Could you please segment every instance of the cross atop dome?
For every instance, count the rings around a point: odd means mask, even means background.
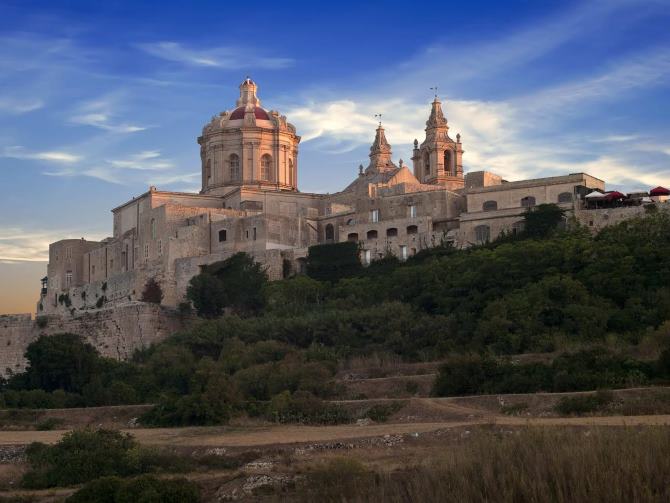
[[[260,107],[260,99],[256,96],[257,86],[255,82],[248,76],[247,76],[243,82],[239,85],[240,93],[240,97],[237,101],[236,106],[239,107],[250,105]]]

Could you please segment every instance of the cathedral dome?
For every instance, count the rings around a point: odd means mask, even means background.
[[[244,119],[246,108],[247,107],[241,106],[232,111],[229,118],[231,120]],[[253,110],[256,119],[265,120],[270,120],[269,114],[262,108],[258,106],[254,106]]]

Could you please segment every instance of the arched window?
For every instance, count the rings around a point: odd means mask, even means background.
[[[156,239],[156,233],[157,235],[156,228],[156,223],[155,219],[152,218],[151,221],[151,235],[152,239]]]
[[[490,201],[485,201],[483,204],[483,211],[494,211],[498,209],[497,206],[497,201],[489,200]]]
[[[294,185],[294,169],[293,160],[289,158],[288,165],[288,171],[289,185],[292,186]]]
[[[572,194],[568,192],[563,192],[558,195],[558,203],[571,203],[572,201]]]
[[[347,226],[351,226],[356,225],[356,220],[352,218],[351,218],[347,220],[346,224]]]
[[[367,232],[367,238],[368,240],[373,239],[377,239],[378,235],[378,234],[377,230],[371,230]]]
[[[334,226],[331,224],[327,224],[325,228],[325,235],[326,241],[333,241],[334,239]]]
[[[264,154],[261,158],[261,170],[260,174],[261,176],[261,180],[267,181],[271,181],[271,177],[272,157],[268,154]]]
[[[351,242],[358,242],[359,239],[358,234],[359,233],[349,233],[347,237],[347,240]]]
[[[423,157],[424,163],[424,167],[425,173],[426,175],[430,175],[431,171],[430,166],[430,160],[429,153],[425,152]]]
[[[475,238],[476,242],[480,244],[489,242],[490,238],[490,227],[487,225],[481,225],[476,227],[475,228]]]
[[[397,228],[388,228],[386,231],[387,238],[388,237],[397,237],[398,233],[398,232]]]
[[[230,180],[240,180],[240,160],[238,154],[231,154],[229,158],[230,174]]]
[[[415,225],[411,225],[407,227],[406,231],[408,235],[418,234],[418,227]]]
[[[452,158],[451,151],[449,150],[445,150],[444,155],[444,172],[447,174],[452,175],[456,173],[453,173],[452,164]]]
[[[527,208],[533,207],[536,205],[536,201],[535,197],[531,196],[528,196],[521,199],[521,206]]]

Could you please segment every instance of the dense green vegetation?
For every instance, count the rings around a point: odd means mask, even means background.
[[[261,266],[242,253],[208,267],[192,280],[188,295],[203,321],[136,355],[132,362],[122,363],[99,357],[91,347],[70,334],[43,338],[30,345],[27,355],[30,364],[27,373],[10,378],[1,393],[7,407],[32,407],[154,402],[158,405],[142,419],[148,425],[219,424],[238,414],[259,415],[276,421],[333,422],[348,420],[345,414],[323,401],[338,395],[333,377],[344,360],[386,353],[406,361],[447,360],[435,385],[436,394],[453,394],[595,389],[670,380],[670,353],[665,352],[670,315],[670,215],[660,212],[607,228],[594,238],[585,229],[559,230],[561,212],[550,205],[528,213],[526,233],[467,250],[457,250],[445,245],[423,251],[402,264],[391,255],[363,269],[355,263],[356,247],[346,244],[316,246],[309,250],[307,275],[269,283]],[[513,364],[500,357],[527,352],[567,353],[548,364]],[[631,357],[632,350],[646,348],[645,362]],[[342,267],[330,268],[331,259]]]

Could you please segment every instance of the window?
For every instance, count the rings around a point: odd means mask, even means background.
[[[397,237],[398,233],[398,232],[397,228],[388,228],[386,231],[386,236],[389,237]]]
[[[416,205],[410,205],[409,208],[409,217],[412,218],[416,218],[417,216],[417,209]]]
[[[347,240],[351,242],[358,242],[359,238],[358,233],[349,233],[347,237]]]
[[[261,158],[261,180],[267,181],[271,181],[271,177],[272,157],[268,154],[264,154]]]
[[[431,171],[430,164],[430,158],[428,153],[426,152],[424,155],[423,159],[424,165],[425,175],[430,175]]]
[[[377,230],[371,230],[367,232],[367,238],[368,240],[373,239],[377,239],[378,235],[378,234]]]
[[[162,240],[158,240],[157,247],[159,256],[160,255],[162,255]]]
[[[487,225],[481,225],[476,227],[475,228],[475,236],[476,242],[480,244],[489,242],[490,238],[490,227]]]
[[[289,158],[288,165],[288,171],[289,171],[288,175],[289,179],[289,185],[292,186],[294,185],[294,169],[293,160]]]
[[[536,205],[536,201],[535,197],[531,196],[528,196],[521,199],[521,206],[527,208],[533,207]]]
[[[483,211],[494,211],[498,209],[497,202],[497,201],[490,200],[484,202],[482,207]]]
[[[411,225],[407,227],[406,231],[408,235],[418,234],[418,227],[415,225]]]
[[[379,210],[377,209],[373,209],[375,210],[371,210],[370,215],[370,221],[374,223],[379,222]]]
[[[221,229],[218,234],[218,238],[219,242],[225,242],[227,239],[227,230],[225,229]]]
[[[452,158],[451,151],[449,150],[445,150],[444,155],[444,172],[447,174],[455,174],[453,169],[452,166]]]
[[[152,239],[156,239],[156,223],[155,219],[152,218],[151,221],[151,235]]]
[[[229,158],[230,176],[230,180],[240,180],[240,169],[239,156],[235,154],[231,154]]]
[[[257,228],[255,227],[253,227],[253,240],[256,240],[257,238]]]
[[[525,225],[524,221],[516,221],[512,226],[512,234],[515,235],[519,234],[524,231]]]
[[[110,264],[109,266],[110,270],[113,270],[114,266],[114,260],[112,259],[110,259]]]
[[[327,224],[325,228],[325,237],[326,241],[333,241],[334,239],[334,226],[331,224]]]
[[[563,192],[558,195],[558,203],[571,203],[572,201],[572,194],[568,192]]]
[[[67,259],[71,259],[72,257],[72,250],[69,246],[67,249],[66,247],[66,254],[65,252],[66,258]]]
[[[246,238],[248,241],[249,237],[249,230],[247,229],[245,233],[246,234]]]
[[[66,274],[66,287],[70,287],[72,283],[72,271],[67,271]]]
[[[92,275],[95,275],[95,265],[92,265],[91,267],[91,271]]]
[[[356,224],[356,223],[355,219],[351,218],[353,219],[348,219],[346,223],[347,226],[352,226]]]
[[[407,250],[408,250],[406,245],[400,245],[400,258],[401,260],[405,260],[408,258],[408,254]]]
[[[212,175],[211,168],[211,159],[206,160],[205,177],[206,183],[209,183],[211,180]]]
[[[147,259],[148,259],[149,255],[149,246],[150,245],[146,244],[144,246],[144,258]]]

